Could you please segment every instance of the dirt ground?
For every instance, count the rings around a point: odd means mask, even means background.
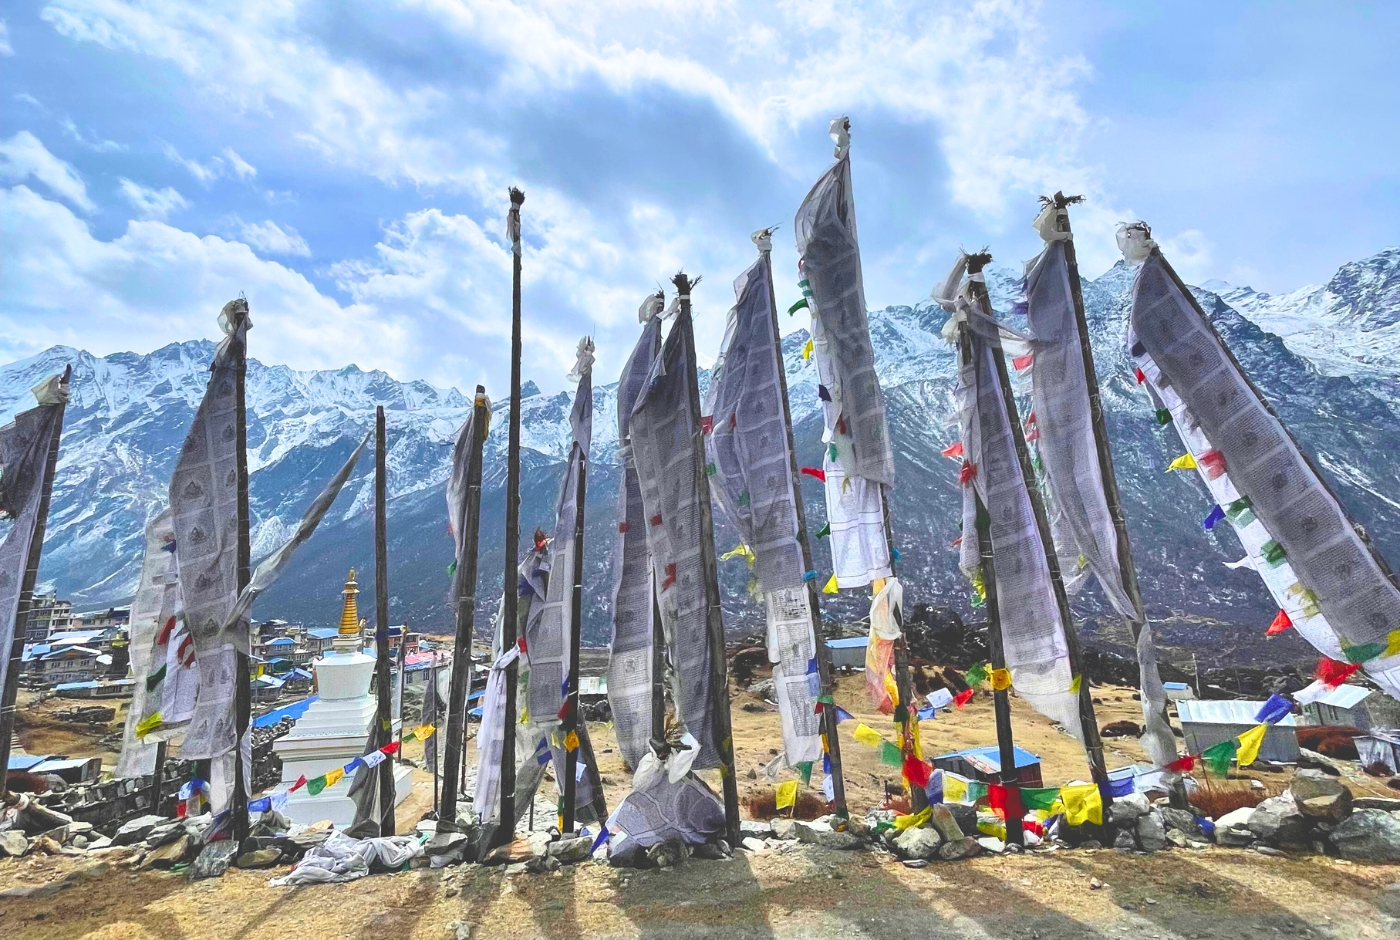
[[[1366,865],[1319,857],[1277,858],[1235,849],[1175,850],[1148,856],[1096,850],[981,858],[911,870],[881,852],[844,853],[804,846],[712,862],[692,860],[672,871],[631,871],[590,862],[544,877],[471,867],[374,876],[345,885],[281,889],[266,886],[276,872],[231,870],[223,879],[190,884],[180,875],[111,867],[46,899],[0,900],[0,937],[64,940],[145,940],[337,937],[451,940],[461,922],[478,938],[785,938],[868,937],[880,940],[933,937],[1075,940],[1116,937],[1225,939],[1264,937],[1375,938],[1400,936],[1400,922],[1377,911],[1381,888],[1400,880],[1400,866]],[[753,694],[735,690],[732,699],[741,797],[771,788],[760,772],[778,746],[778,716]],[[1047,786],[1087,776],[1082,748],[1019,701],[1012,700],[1017,744],[1041,756]],[[994,742],[990,696],[979,694],[969,706],[920,725],[926,755]],[[853,740],[849,721],[840,730],[852,811],[876,805],[899,773]],[[32,857],[0,862],[0,889],[48,883],[93,862],[79,858]],[[609,727],[594,724],[591,729],[610,807],[625,795],[629,782]],[[859,674],[839,680],[837,699],[860,720],[893,738],[891,721],[869,707]],[[1129,689],[1096,688],[1100,723],[1141,716]],[[417,770],[414,792],[397,813],[404,832],[431,806],[431,777]],[[1134,740],[1108,740],[1110,767],[1147,760]],[[1376,781],[1363,777],[1347,781],[1356,792],[1393,795]],[[1281,791],[1289,773],[1239,773]],[[408,757],[421,757],[421,744],[408,745]],[[553,821],[538,813],[536,829]]]

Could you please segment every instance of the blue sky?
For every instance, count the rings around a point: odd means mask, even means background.
[[[921,300],[960,247],[990,245],[999,263],[1015,266],[1039,247],[1029,228],[1037,195],[1061,189],[1090,197],[1074,218],[1084,272],[1095,277],[1115,261],[1115,223],[1144,217],[1188,280],[1217,278],[1275,293],[1326,280],[1338,265],[1400,242],[1399,4],[898,2],[618,3],[398,0],[193,2],[189,0],[55,0],[5,5],[0,71],[0,361],[22,357],[60,341],[104,353],[217,334],[213,318],[224,301],[244,290],[254,315],[253,355],[310,369],[354,363],[440,384],[505,393],[510,283],[503,224],[508,185],[525,188],[526,374],[547,389],[562,387],[580,334],[596,335],[602,376],[614,375],[634,341],[638,303],[680,267],[706,278],[696,295],[701,350],[717,347],[734,277],[752,260],[749,232],[774,222],[780,303],[797,297],[790,221],[803,194],[830,161],[829,119],[849,112],[867,297],[871,307]]]

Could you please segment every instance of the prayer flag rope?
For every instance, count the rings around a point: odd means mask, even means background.
[[[401,742],[393,741],[376,751],[353,760],[342,767],[335,768],[318,777],[309,779],[302,775],[287,791],[288,795],[304,786],[312,795],[317,795],[343,778],[351,775],[362,766],[375,767],[398,751]],[[424,724],[403,735],[403,741],[425,740],[436,731],[432,724]]]

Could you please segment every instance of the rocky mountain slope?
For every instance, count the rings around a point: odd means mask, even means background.
[[[1196,293],[1227,342],[1300,440],[1317,457],[1355,518],[1369,529],[1388,556],[1400,560],[1400,396],[1393,352],[1400,342],[1400,248],[1343,267],[1327,286],[1275,297],[1225,285]],[[372,425],[375,405],[386,407],[389,428],[391,617],[430,631],[450,630],[447,565],[451,559],[443,493],[453,435],[470,408],[464,394],[349,366],[337,371],[302,372],[252,359],[249,368],[249,458],[255,558],[282,541],[324,482]],[[158,509],[187,426],[203,391],[213,344],[187,341],[145,355],[122,353],[99,357],[63,346],[0,368],[0,414],[29,405],[28,387],[71,361],[74,384],[41,578],[84,609],[128,600],[134,590],[144,521]],[[1242,553],[1232,534],[1201,529],[1211,502],[1195,477],[1162,472],[1181,445],[1153,422],[1146,396],[1135,386],[1122,341],[1132,275],[1121,265],[1083,286],[1115,456],[1146,601],[1168,644],[1244,661],[1307,658],[1307,647],[1291,635],[1264,642],[1262,629],[1274,613],[1254,573],[1224,568]],[[946,315],[923,303],[871,311],[871,325],[896,447],[898,483],[891,505],[910,602],[950,607],[968,617],[967,587],[949,547],[958,534],[959,496],[952,464],[938,454],[955,436],[953,354],[938,335]],[[367,459],[290,573],[257,605],[256,616],[334,623],[346,570],[354,565],[367,592],[372,586],[371,461]],[[587,542],[585,642],[601,644],[610,636],[611,552],[617,485],[615,386],[598,376]],[[569,392],[541,395],[531,382],[522,406],[522,527],[549,526],[568,439]],[[497,403],[486,448],[479,623],[483,628],[499,597],[503,571],[505,403]],[[817,464],[820,454],[815,369],[799,355],[807,335],[798,330],[783,341],[801,463]],[[758,624],[759,612],[743,591],[748,575],[737,559],[724,565],[727,622],[737,631]],[[1125,639],[1092,588],[1076,599],[1091,640],[1112,645]],[[828,604],[828,615],[851,621],[864,615],[865,602],[850,592]],[[1006,310],[1015,284],[1004,270],[991,278],[997,308]],[[823,521],[820,489],[804,487],[814,530]],[[717,292],[699,300],[719,313],[730,300]],[[716,536],[722,552],[737,540],[723,524]],[[830,567],[818,546],[818,569]],[[259,354],[256,329],[249,344]]]

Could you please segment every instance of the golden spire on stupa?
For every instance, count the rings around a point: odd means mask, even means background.
[[[339,637],[353,637],[358,641],[361,631],[356,598],[359,592],[358,586],[355,578],[355,570],[351,568],[342,593],[344,598],[343,608],[338,630]]]

